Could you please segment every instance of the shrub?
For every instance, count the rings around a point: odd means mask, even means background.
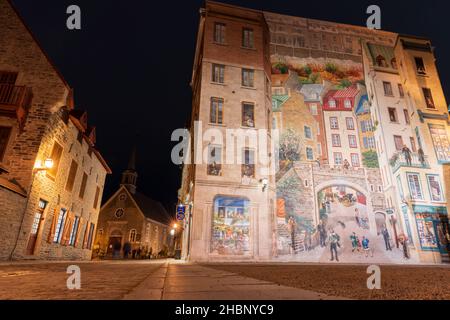
[[[379,168],[379,165],[378,156],[376,152],[372,150],[362,153],[363,161],[364,166],[368,168]]]

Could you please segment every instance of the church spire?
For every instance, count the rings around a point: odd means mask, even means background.
[[[125,186],[128,190],[130,193],[134,194],[136,191],[136,182],[138,174],[137,175],[136,168],[136,146],[134,146],[130,155],[130,156],[127,169],[122,173],[122,175],[121,186]]]

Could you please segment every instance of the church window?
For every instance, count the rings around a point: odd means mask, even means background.
[[[136,229],[132,229],[131,231],[130,229],[129,241],[132,242],[136,242],[136,238],[137,234]]]

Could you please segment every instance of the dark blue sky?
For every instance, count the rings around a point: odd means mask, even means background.
[[[75,90],[77,107],[88,110],[90,123],[97,126],[98,146],[115,173],[107,178],[105,197],[109,196],[117,187],[134,141],[138,143],[138,187],[140,191],[162,202],[169,208],[175,205],[181,170],[170,162],[170,152],[173,145],[169,140],[173,130],[184,126],[190,114],[191,98],[189,83],[192,69],[199,10],[203,2],[199,0],[157,1],[139,0],[119,1],[107,0],[59,1],[45,0],[36,1],[22,0],[12,0],[15,5],[56,66]],[[382,29],[395,32],[429,37],[436,48],[437,62],[447,100],[450,96],[450,45],[447,1],[428,0],[424,1],[360,1],[239,0],[223,0],[222,2],[291,15],[365,26],[366,17],[365,10],[370,4],[378,4],[382,11]],[[69,31],[66,27],[66,8],[72,4],[80,5],[82,12],[82,31]]]

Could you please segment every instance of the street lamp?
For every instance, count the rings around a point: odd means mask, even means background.
[[[170,234],[172,236],[176,235],[175,234],[175,229],[171,229]]]
[[[53,159],[49,158],[47,158],[43,161],[41,160],[37,160],[34,166],[34,170],[37,171],[41,171],[53,169],[54,163]]]

